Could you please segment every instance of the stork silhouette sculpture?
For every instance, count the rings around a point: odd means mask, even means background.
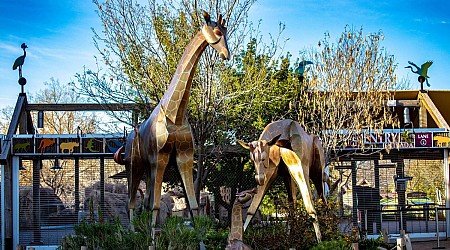
[[[22,76],[22,67],[24,63],[26,55],[26,48],[28,48],[26,44],[24,43],[22,43],[21,46],[22,49],[24,54],[16,59],[13,65],[13,68],[11,69],[16,70],[18,67],[19,73],[19,78],[23,77]]]
[[[432,61],[428,61],[422,64],[420,68],[414,63],[410,61],[407,62],[412,66],[408,66],[404,67],[406,68],[410,68],[412,72],[419,75],[418,80],[421,84],[421,90],[423,90],[423,82],[426,81],[427,86],[430,87],[430,83],[429,85],[428,80],[429,76],[427,74],[428,69],[432,64],[433,63]],[[414,72],[413,66],[416,70]]]
[[[212,21],[208,13],[202,12],[206,23],[187,46],[179,62],[175,73],[167,90],[159,103],[152,112],[149,118],[128,135],[126,146],[119,148],[114,157],[115,161],[126,166],[128,184],[130,216],[132,220],[136,194],[140,182],[145,172],[146,180],[146,191],[144,201],[144,206],[152,211],[152,227],[156,226],[156,220],[159,209],[163,176],[170,159],[175,160],[183,182],[190,208],[198,212],[198,206],[194,191],[193,178],[194,145],[191,127],[186,116],[193,78],[197,65],[202,54],[208,45],[212,46],[219,54],[222,59],[230,59],[226,36],[227,30],[224,26],[225,21],[220,14],[217,22]],[[124,157],[121,152],[125,152]]]

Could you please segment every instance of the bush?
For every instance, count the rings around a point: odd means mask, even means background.
[[[341,239],[340,240],[328,241],[323,241],[318,244],[311,249],[312,250],[350,250],[352,249],[350,245],[345,240]]]
[[[123,227],[117,218],[114,223],[104,222],[105,223],[85,222],[74,226],[75,234],[65,236],[62,241],[61,249],[66,250],[79,250],[82,246],[86,246],[90,249],[113,249],[134,250],[143,249],[147,250],[152,243],[151,232],[151,212],[143,212],[143,213],[135,217],[132,223],[135,228],[134,232]]]
[[[301,249],[310,249],[317,244],[316,236],[313,226],[313,220],[306,211],[302,203],[299,203],[295,208],[288,206],[280,208],[282,214],[287,214],[284,221],[273,222],[263,225],[256,226],[248,229],[245,234],[244,238],[244,242],[250,245],[254,249],[286,249],[290,248]],[[332,202],[325,204],[319,201],[315,205],[316,211],[318,215],[321,233],[323,241],[331,241],[342,238],[343,234],[339,230],[338,225],[339,221],[336,215],[336,204]]]

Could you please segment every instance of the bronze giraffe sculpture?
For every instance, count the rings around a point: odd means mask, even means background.
[[[156,225],[156,219],[160,206],[160,200],[163,176],[172,154],[175,156],[178,169],[182,178],[190,208],[198,212],[198,208],[193,185],[193,162],[194,148],[191,127],[186,117],[188,103],[192,82],[196,67],[201,56],[208,45],[212,46],[219,54],[222,59],[229,59],[230,55],[228,49],[226,36],[227,30],[224,26],[225,21],[220,14],[217,22],[212,21],[208,13],[202,12],[206,23],[203,27],[190,42],[186,48],[179,62],[175,73],[167,90],[159,103],[152,112],[149,118],[133,131],[128,136],[125,148],[120,148],[115,155],[116,163],[125,164],[128,182],[130,218],[134,212],[136,193],[142,176],[146,173],[146,192],[144,202],[145,207],[152,210],[152,226]],[[125,156],[121,157],[124,150]]]
[[[242,141],[238,141],[243,147],[250,150],[250,156],[255,166],[256,174],[255,178],[258,185],[256,194],[247,212],[247,217],[244,226],[244,231],[249,224],[269,187],[278,175],[282,176],[288,191],[288,200],[294,203],[295,191],[295,183],[299,188],[307,211],[314,220],[313,224],[315,231],[317,240],[321,242],[321,235],[316,211],[313,205],[312,196],[309,179],[313,181],[318,194],[326,202],[323,183],[325,162],[324,157],[324,151],[321,143],[318,137],[305,132],[298,122],[288,119],[284,119],[269,124],[265,128],[258,140],[248,143]]]
[[[252,199],[255,194],[256,194],[257,190],[256,188],[250,190],[246,190],[236,194],[236,198],[232,208],[231,221],[231,227],[230,232],[228,236],[228,245],[226,246],[226,250],[238,250],[249,249],[251,248],[243,243],[243,232],[244,234],[243,223],[242,208],[245,203]]]

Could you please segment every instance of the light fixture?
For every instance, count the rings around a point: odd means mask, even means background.
[[[57,156],[54,161],[54,165],[49,169],[54,170],[58,170],[62,169],[62,166],[59,165],[59,160]]]
[[[38,111],[38,115],[37,124],[38,128],[43,128],[44,126],[44,111]]]
[[[411,124],[410,115],[409,109],[410,108],[406,107],[404,109],[404,122],[405,126]]]

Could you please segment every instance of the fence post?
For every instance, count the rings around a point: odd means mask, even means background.
[[[404,210],[400,209],[400,231],[404,230],[403,229],[403,211]]]
[[[433,249],[443,249],[446,247],[440,247],[440,237],[439,226],[438,209],[439,208],[435,207],[436,227],[437,244],[437,247],[433,247]]]

